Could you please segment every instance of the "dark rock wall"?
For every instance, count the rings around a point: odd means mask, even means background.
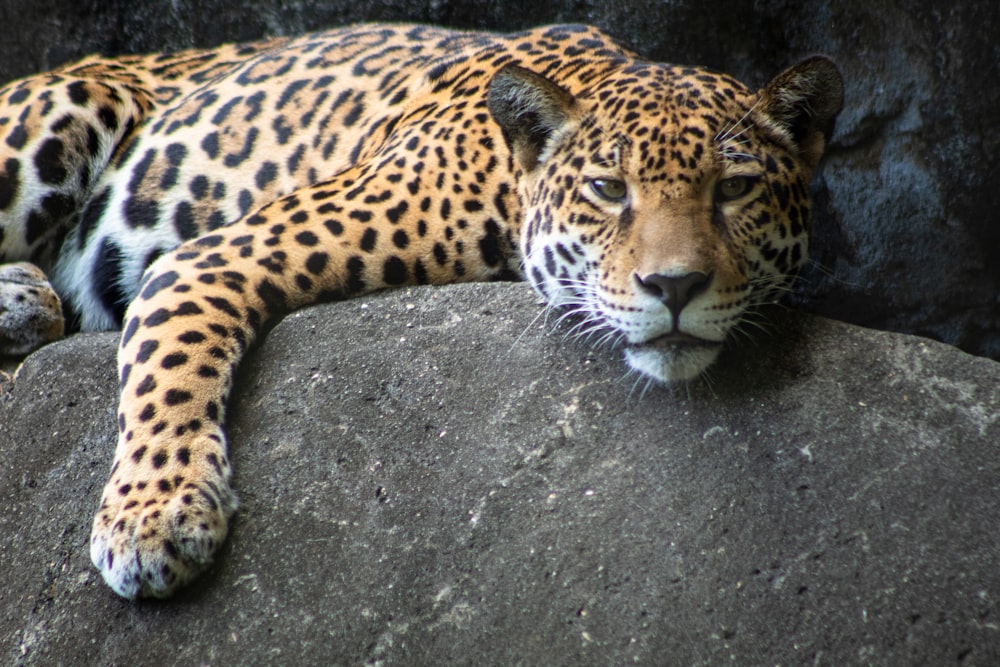
[[[650,58],[699,64],[729,71],[752,83],[762,83],[782,67],[806,54],[823,51],[838,59],[847,80],[847,103],[824,170],[816,181],[814,263],[805,274],[795,300],[814,312],[866,325],[921,334],[954,343],[971,352],[1000,358],[1000,188],[992,184],[1000,143],[1000,48],[995,38],[1000,25],[1000,4],[966,0],[950,3],[921,0],[874,3],[863,0],[790,2],[781,0],[693,2],[668,1],[526,0],[363,0],[323,2],[308,0],[265,0],[241,3],[234,0],[35,0],[0,0],[0,79],[5,80],[47,68],[93,51],[111,53],[171,49],[301,31],[360,20],[412,20],[464,27],[509,30],[560,20],[597,23]]]

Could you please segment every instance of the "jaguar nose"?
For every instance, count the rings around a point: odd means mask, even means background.
[[[685,274],[671,275],[655,273],[644,276],[636,275],[637,283],[643,291],[657,298],[669,309],[676,320],[684,308],[697,296],[706,290],[712,279],[712,273],[690,272]]]

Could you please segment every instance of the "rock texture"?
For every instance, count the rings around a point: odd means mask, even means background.
[[[574,21],[598,24],[653,59],[707,65],[736,74],[748,82],[764,83],[782,67],[807,54],[824,51],[838,60],[847,80],[847,102],[825,169],[816,181],[814,265],[806,274],[795,301],[813,312],[874,327],[921,334],[956,344],[971,352],[1000,359],[1000,229],[995,222],[1000,205],[1000,189],[994,186],[1000,152],[1000,63],[994,39],[1000,28],[1000,3],[965,0],[943,4],[934,0],[854,0],[666,2],[662,0],[633,0],[624,4],[598,0],[512,1],[485,3],[475,0],[322,0],[258,0],[251,5],[233,0],[37,0],[30,2],[1,1],[0,81],[39,71],[93,51],[112,53],[173,49],[303,31],[360,20],[410,20],[473,28],[511,30],[544,23]]]
[[[727,354],[708,382],[673,391],[634,383],[614,351],[592,350],[547,329],[529,289],[521,283],[401,291],[302,311],[284,320],[251,355],[240,376],[229,428],[242,506],[220,560],[197,584],[170,602],[125,603],[102,584],[87,555],[88,528],[115,444],[115,335],[80,335],[45,348],[28,359],[0,408],[0,662],[15,665],[230,664],[690,664],[997,664],[1000,659],[1000,537],[995,529],[1000,491],[1000,365],[921,338],[877,332],[788,311],[773,314],[764,334]]]

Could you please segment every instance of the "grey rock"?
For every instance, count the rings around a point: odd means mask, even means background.
[[[856,0],[665,2],[661,0],[633,0],[625,4],[591,0],[481,2],[477,0],[322,0],[257,0],[249,12],[246,3],[229,0],[173,0],[82,2],[75,0],[0,1],[0,81],[40,71],[94,51],[113,53],[169,50],[256,38],[266,34],[289,34],[362,20],[422,21],[467,28],[510,30],[551,22],[588,22],[601,26],[648,57],[664,61],[705,65],[732,73],[751,83],[763,84],[783,66],[819,51],[835,57],[847,79],[847,101],[826,165],[814,184],[816,202],[813,265],[802,281],[794,302],[816,313],[868,326],[925,335],[957,345],[968,351],[1000,359],[1000,230],[996,222],[1000,191],[994,184],[1000,153],[1000,61],[994,44],[1000,25],[1000,3],[971,0],[943,3],[932,0]]]
[[[1000,660],[998,504],[1000,500],[1000,365],[925,339],[873,331],[791,311],[771,313],[760,332],[726,354],[708,381],[673,390],[634,383],[614,350],[593,350],[551,328],[523,283],[406,290],[300,311],[281,322],[251,354],[240,374],[229,425],[241,509],[216,566],[172,601],[128,603],[105,587],[89,561],[86,537],[115,444],[115,334],[74,336],[30,356],[0,406],[0,662],[17,665],[216,664],[547,664],[996,664]]]

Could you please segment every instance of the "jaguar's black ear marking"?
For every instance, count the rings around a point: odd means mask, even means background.
[[[570,93],[548,79],[520,66],[509,64],[497,72],[490,83],[487,102],[491,114],[502,130],[505,139],[520,167],[527,172],[532,171],[539,163],[551,141],[563,131],[575,117],[576,101]]]
[[[844,84],[841,74],[832,60],[824,56],[813,56],[802,61],[782,72],[759,92],[755,115],[757,124],[791,142],[792,146],[810,167],[814,167],[820,160],[844,101]]]

